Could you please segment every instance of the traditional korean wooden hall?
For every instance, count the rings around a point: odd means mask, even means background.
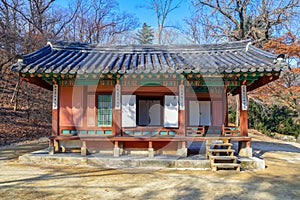
[[[110,153],[116,157],[126,154],[138,152],[143,152],[152,157],[157,154],[170,153],[176,153],[180,156],[187,156],[189,145],[192,141],[201,141],[213,139],[219,139],[225,141],[238,141],[240,155],[251,156],[250,140],[248,132],[247,93],[248,92],[277,79],[286,65],[282,58],[257,48],[248,41],[241,41],[210,45],[181,45],[167,46],[153,45],[107,46],[79,43],[55,42],[49,43],[44,47],[30,54],[24,55],[11,69],[18,73],[24,80],[53,91],[52,130],[49,153],[64,152],[70,149],[80,149],[82,155],[95,152]],[[228,109],[227,98],[229,94],[240,96],[240,122],[238,127],[228,127]]]

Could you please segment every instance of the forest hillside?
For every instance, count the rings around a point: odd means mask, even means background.
[[[52,92],[28,83],[19,79],[18,75],[10,70],[8,66],[0,80],[0,93],[1,97],[0,106],[0,145],[5,145],[26,140],[31,140],[46,136],[50,136],[51,132],[51,118]],[[19,83],[19,87],[16,87]]]

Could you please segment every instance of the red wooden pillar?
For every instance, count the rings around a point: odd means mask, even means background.
[[[49,141],[49,154],[54,154],[55,150],[57,151],[58,150],[58,146],[59,145],[55,144],[55,136],[57,136],[59,131],[59,98],[59,88],[57,84],[56,84],[54,85],[53,86],[53,94],[52,111],[52,129],[51,138]]]
[[[185,99],[185,87],[182,80],[179,86],[179,117],[179,135],[185,135],[186,129],[186,120]]]
[[[116,136],[121,136],[121,88],[119,82],[119,80],[117,80],[117,84],[115,85],[114,94],[114,100],[113,117],[113,132],[114,132]]]
[[[114,132],[116,136],[121,136],[121,114],[120,110],[114,109],[113,110],[113,132]]]
[[[224,111],[225,115],[224,124],[222,125],[228,126],[228,120],[229,122],[228,117],[228,96],[226,92],[226,90],[223,98],[224,106]]]
[[[52,110],[52,134],[50,135],[55,136],[59,135],[58,134],[58,128],[59,130],[58,125],[58,110],[56,109],[57,110]]]
[[[180,121],[179,126],[179,135],[185,135],[186,126],[185,125],[185,110],[180,110],[179,113],[179,123]]]
[[[55,136],[59,135],[58,134],[59,126],[59,102],[58,104],[59,100],[59,89],[58,85],[54,84],[56,85],[53,85],[53,97],[52,114],[52,134],[50,135]]]
[[[241,86],[240,90],[239,91],[240,112],[240,126],[241,136],[248,136],[248,112],[247,103],[248,105],[246,86]]]

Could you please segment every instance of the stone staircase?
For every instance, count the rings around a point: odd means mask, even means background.
[[[217,171],[222,169],[225,170],[233,170],[240,171],[240,164],[237,163],[237,159],[238,159],[235,155],[234,157],[235,150],[230,147],[232,147],[232,143],[230,143],[230,139],[228,138],[207,138],[206,141],[206,157],[210,159],[211,167],[212,171]]]

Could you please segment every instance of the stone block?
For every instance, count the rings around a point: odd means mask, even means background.
[[[185,168],[202,169],[210,169],[210,161],[205,159],[206,160],[176,160],[175,163],[175,167],[178,168]]]
[[[175,166],[175,161],[173,160],[166,160],[150,159],[142,159],[139,161],[140,167],[144,167],[159,168],[174,168]]]
[[[181,148],[177,150],[177,155],[181,157],[187,157],[187,155],[188,149],[186,148]]]
[[[108,160],[108,166],[111,168],[132,168],[139,167],[139,160],[129,159],[115,158],[113,158]]]
[[[81,147],[81,156],[86,156],[87,154],[87,148],[85,147]]]
[[[265,169],[265,161],[262,159],[260,159],[256,157],[251,157],[253,158],[240,158],[239,161],[241,165],[242,169],[249,170]]]
[[[148,148],[148,157],[153,158],[154,156],[154,149],[152,148]]]
[[[49,155],[54,155],[55,150],[54,147],[55,146],[50,146],[49,149]]]
[[[119,157],[120,155],[120,148],[119,147],[115,147],[113,150],[113,156],[115,157]]]
[[[244,157],[246,157],[251,158],[253,154],[252,152],[252,148],[250,147],[243,147],[245,148],[241,148],[239,152],[239,156]]]

